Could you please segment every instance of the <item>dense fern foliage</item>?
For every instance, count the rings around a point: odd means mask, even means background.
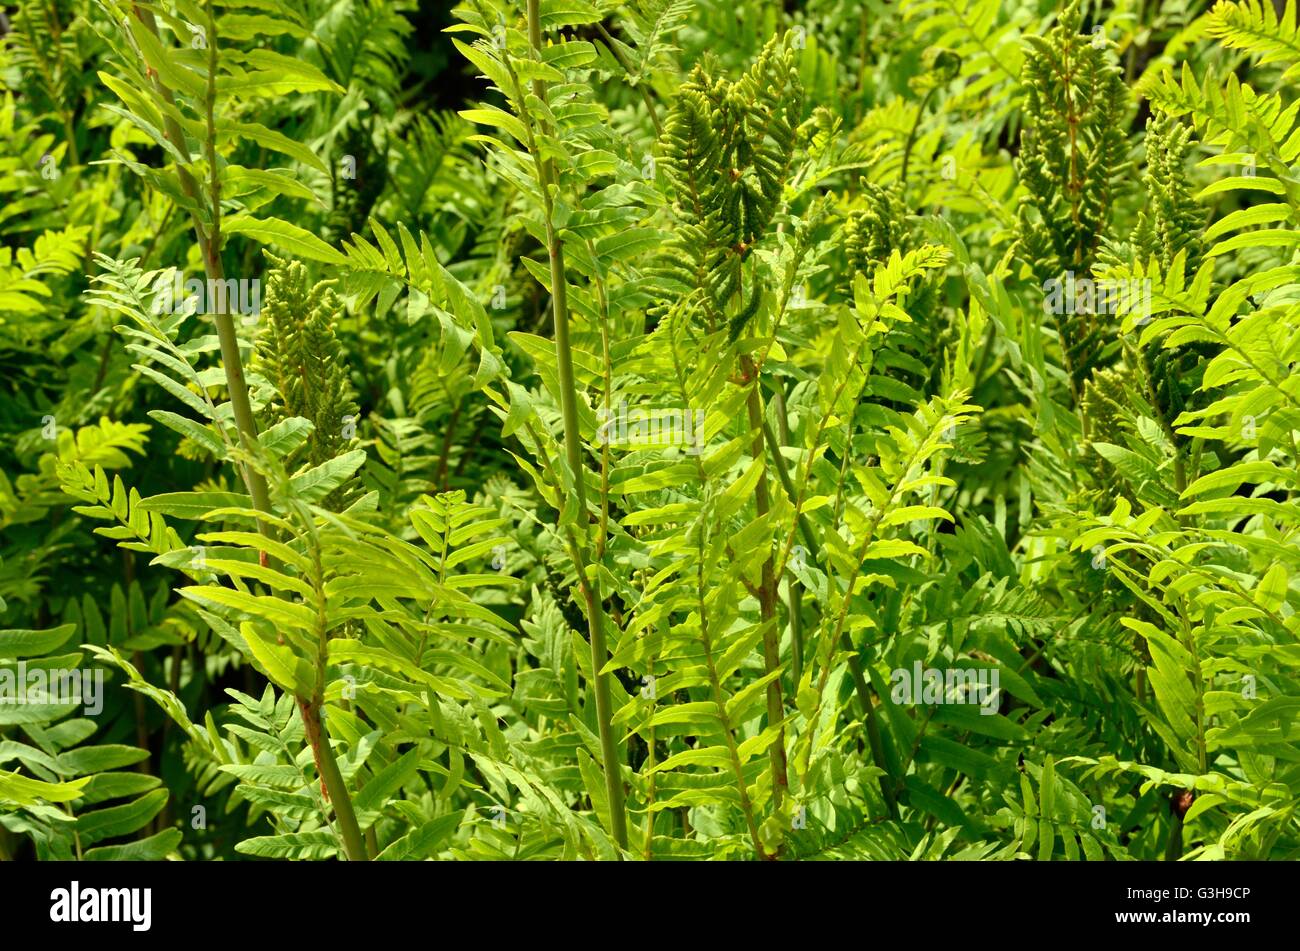
[[[411,0],[19,0],[0,20],[0,858],[623,859],[1286,859],[1300,856],[1300,109],[1300,26],[1294,1],[814,0],[463,0],[452,10]]]

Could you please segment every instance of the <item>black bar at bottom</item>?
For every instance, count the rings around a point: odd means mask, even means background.
[[[1275,930],[1296,923],[1297,866],[1293,863],[625,863],[617,866],[586,863],[509,864],[501,863],[253,863],[41,863],[0,865],[0,918],[8,928],[81,938],[102,934],[124,942],[193,936],[209,940],[374,940],[392,928],[431,927],[458,922],[498,941],[513,934],[561,939],[594,911],[632,939],[649,937],[657,920],[670,931],[724,935],[731,941],[749,932],[770,938],[776,920],[800,930],[861,928],[864,942],[882,925],[938,939],[996,933],[999,926],[1014,926],[1022,937],[1135,933],[1184,939],[1195,933],[1228,939],[1256,929]]]

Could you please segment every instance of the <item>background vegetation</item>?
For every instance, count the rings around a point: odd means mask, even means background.
[[[469,0],[453,9],[413,0],[22,0],[0,19],[0,672],[87,669],[107,677],[99,715],[74,702],[0,702],[0,858],[1152,859],[1297,857],[1300,687],[1300,374],[1299,39],[1294,0],[1128,0],[1057,7],[1051,0]],[[899,671],[996,672],[995,709],[897,691]]]

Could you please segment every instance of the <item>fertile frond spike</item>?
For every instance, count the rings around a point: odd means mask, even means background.
[[[728,311],[732,335],[738,334],[758,308],[757,286],[747,290],[743,304],[733,301],[742,287],[741,268],[753,249],[767,233],[778,210],[789,173],[802,113],[802,93],[793,53],[785,39],[772,38],[749,70],[736,82],[715,77],[708,57],[697,66],[679,92],[660,141],[680,228],[655,272],[677,285],[677,290],[708,289],[708,321],[713,325]]]
[[[1044,281],[1063,269],[1086,273],[1108,224],[1128,152],[1123,122],[1129,109],[1128,89],[1107,44],[1096,44],[1093,36],[1080,33],[1080,15],[1077,0],[1073,0],[1061,14],[1057,26],[1044,37],[1027,37],[1032,53],[1026,58],[1024,72],[1026,126],[1022,131],[1016,167],[1028,191],[1020,210],[1021,259],[1031,262],[1039,279]]]
[[[849,212],[842,233],[842,244],[848,265],[846,280],[851,285],[854,272],[870,273],[873,268],[887,260],[892,251],[908,251],[908,233],[905,219],[906,211],[902,203],[898,186],[882,186],[864,180],[863,189],[867,207]]]
[[[1205,213],[1196,202],[1186,167],[1193,130],[1166,113],[1156,113],[1149,122],[1146,133],[1146,169],[1142,178],[1148,206],[1140,213],[1133,237],[1134,248],[1143,262],[1156,255],[1163,268],[1169,268],[1178,252],[1186,252],[1185,268],[1195,271],[1201,260]]]
[[[340,454],[355,430],[347,425],[355,420],[357,410],[351,399],[346,363],[332,327],[343,307],[328,281],[310,285],[306,267],[299,262],[285,262],[268,253],[271,264],[261,316],[265,320],[256,344],[253,367],[271,382],[270,411],[276,421],[298,416],[310,420],[314,427],[309,438],[306,461],[317,466]]]

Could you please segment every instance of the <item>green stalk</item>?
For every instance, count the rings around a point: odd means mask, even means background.
[[[224,268],[221,258],[221,189],[216,157],[215,111],[216,89],[217,51],[216,23],[212,0],[206,0],[208,69],[205,109],[206,115],[206,147],[211,203],[212,229],[205,251],[205,268],[210,281],[224,281]],[[217,330],[233,413],[245,452],[251,453],[257,442],[258,428],[252,412],[248,388],[244,377],[239,344],[233,319],[226,308],[228,303],[223,293],[212,315]],[[256,509],[271,512],[268,488],[264,477],[250,464],[243,467],[245,480]],[[210,299],[217,295],[207,294],[210,310],[214,302]]]
[[[765,673],[772,673],[780,668],[778,637],[776,629],[776,582],[774,577],[773,556],[770,551],[762,565],[759,591],[760,615],[763,626],[763,645]],[[752,450],[755,460],[764,460],[766,442],[772,442],[772,454],[779,453],[779,446],[772,441],[759,390],[758,371],[748,354],[741,357],[742,371],[751,381],[747,404],[750,428],[755,433]],[[769,749],[773,775],[773,800],[775,808],[779,811],[788,785],[784,729],[783,725]],[[768,727],[784,723],[784,705],[780,677],[775,677],[766,687]],[[766,472],[761,470],[755,488],[756,515],[761,519],[769,512],[770,506]]]
[[[326,633],[322,616],[320,654],[317,660],[318,685],[313,698],[296,697],[321,778],[336,813],[349,859],[360,862],[368,857],[347,788],[339,769],[322,716]],[[226,279],[221,254],[221,191],[216,159],[215,115],[217,56],[215,19],[211,0],[205,6],[207,17],[207,58],[208,72],[205,105],[206,133],[205,154],[209,172],[211,231],[206,231],[198,216],[191,217],[204,264],[205,273],[211,287]],[[252,410],[235,324],[223,300],[214,308],[213,294],[206,295],[218,338],[234,419],[245,451],[253,452],[259,431]],[[257,511],[272,512],[266,478],[250,464],[239,468]],[[178,179],[183,192],[197,203],[203,201],[200,186],[188,168],[177,165]],[[181,126],[173,116],[165,116],[165,135],[184,156],[189,154]],[[161,36],[152,11],[135,5],[135,15],[155,37]],[[149,70],[157,92],[170,105],[174,105],[174,95],[155,72]],[[258,527],[268,535],[273,529],[261,519]]]
[[[886,756],[872,692],[864,674],[864,668],[847,632],[841,632],[841,645],[848,654],[851,678],[863,712],[869,745],[875,765],[889,773],[889,762]],[[798,496],[768,422],[763,419],[764,436],[773,449],[771,455],[781,483],[791,503],[797,505]],[[796,515],[801,535],[812,558],[816,561],[820,556],[820,549],[810,525],[802,512]],[[882,796],[892,817],[898,818],[897,802],[893,782],[898,780],[881,777],[880,784]]]
[[[918,132],[926,110],[938,87],[931,87],[923,98],[915,120],[910,130],[905,144],[899,180],[905,203],[908,171],[911,156]]]
[[[618,847],[625,850],[628,844],[627,821],[620,759],[611,721],[613,715],[608,673],[601,672],[610,658],[605,635],[603,606],[587,575],[587,529],[590,523],[587,501],[570,338],[564,247],[555,230],[550,189],[554,181],[553,168],[533,142],[543,200],[550,269],[558,373],[566,455],[573,481],[576,501],[583,528],[578,543],[574,547],[575,567],[587,607],[596,708],[612,831]],[[540,57],[542,49],[539,0],[527,0],[529,40],[533,49]],[[542,80],[534,80],[533,92],[542,102],[546,100],[546,87]]]
[[[654,101],[644,81],[644,79],[635,83],[635,88],[640,92],[655,130],[657,137],[662,138],[664,130],[658,115]],[[596,26],[610,51],[615,57],[626,73],[630,74],[632,70],[624,55],[619,49],[618,45],[602,23],[597,22]]]
[[[696,565],[697,582],[696,595],[700,620],[700,632],[711,690],[721,723],[731,766],[736,781],[740,804],[756,855],[761,859],[770,860],[776,857],[764,848],[753,806],[749,796],[730,717],[727,713],[726,699],[723,693],[714,658],[713,646],[708,627],[708,616],[705,603],[704,550],[704,536],[701,532],[697,537],[698,558]]]
[[[653,810],[656,794],[656,775],[654,771],[656,762],[656,745],[655,727],[651,724],[647,741],[648,754],[646,764],[647,775],[646,818],[644,836],[644,861],[653,861],[653,847],[655,823],[658,814]],[[656,658],[652,657],[649,669],[653,672]]]
[[[310,699],[300,696],[296,698],[320,776],[334,811],[344,843],[345,853],[350,861],[367,861],[368,854],[346,783],[337,764],[323,713],[328,651],[329,626],[325,608],[326,598],[320,550],[313,530],[311,540],[313,564],[312,584],[316,594],[316,617],[317,655],[315,659],[315,686]]]
[[[200,249],[209,286],[226,279],[220,253],[220,187],[215,158],[215,111],[217,51],[213,11],[210,0],[207,5],[208,80],[205,101],[207,132],[205,147],[210,171],[212,231],[207,233],[198,217],[192,215],[193,226]],[[245,451],[251,452],[256,443],[258,431],[243,370],[239,343],[233,319],[222,305],[211,314],[216,329],[234,418]],[[250,465],[240,466],[242,476],[256,509],[271,512],[268,488],[264,477]],[[174,117],[164,112],[164,134],[182,155],[189,155],[182,128]],[[198,203],[203,202],[199,185],[187,167],[177,165],[179,185],[186,196]],[[138,5],[134,7],[136,17],[156,37],[160,36],[153,12]],[[168,105],[174,105],[173,94],[156,73],[146,66],[156,90]],[[259,520],[259,528],[264,532],[270,532],[269,526]],[[208,294],[210,308],[214,295]]]
[[[802,590],[793,573],[787,573],[787,586],[789,622],[791,637],[791,674],[793,690],[796,694],[803,670],[804,642],[802,624]],[[789,435],[784,398],[781,390],[778,386],[774,392],[773,403],[778,425],[775,442],[770,427],[765,426],[764,434],[771,446],[773,455],[779,457],[781,448],[789,442]],[[787,472],[786,481],[790,478]]]
[[[346,785],[334,755],[321,712],[321,706],[298,696],[297,700],[308,738],[314,754],[318,770],[337,818],[344,842],[345,853],[350,861],[366,861],[368,856]]]

